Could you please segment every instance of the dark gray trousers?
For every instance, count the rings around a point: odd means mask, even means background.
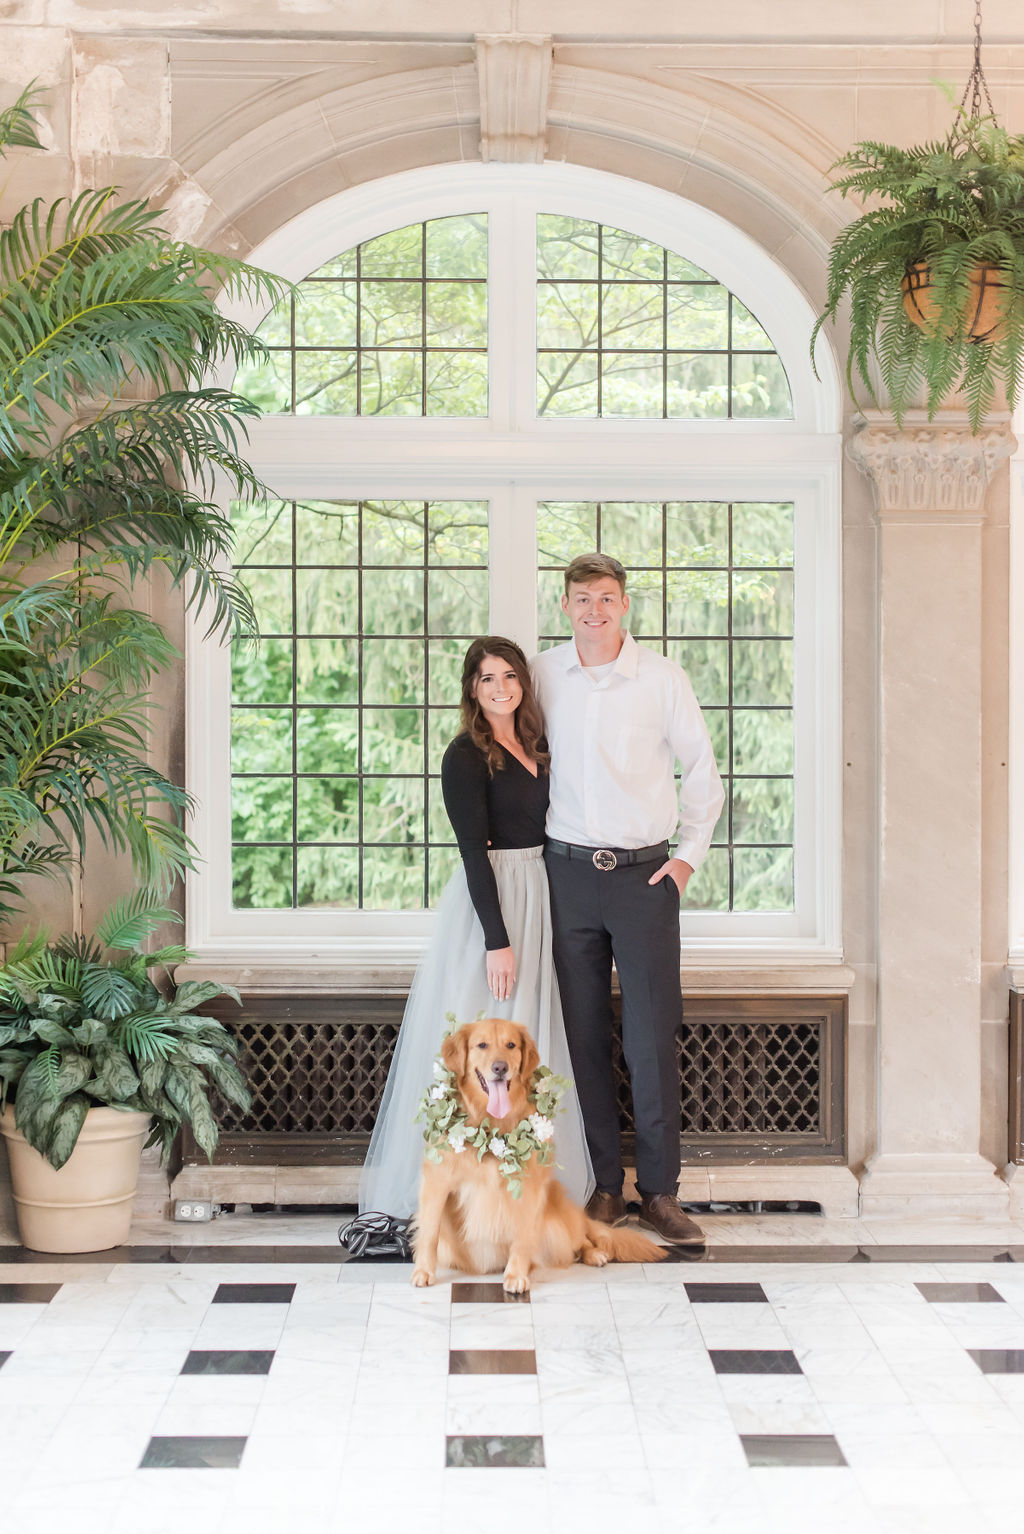
[[[636,1130],[637,1185],[645,1194],[676,1192],[680,1168],[680,1101],[675,1043],[682,1021],[678,889],[670,876],[651,887],[647,882],[659,864],[655,862],[600,871],[585,859],[570,859],[547,850],[545,856],[551,895],[554,958],[571,1059],[597,1186],[605,1191],[619,1192],[624,1177],[612,1059],[611,968],[614,959],[621,987],[623,1049],[631,1080]]]

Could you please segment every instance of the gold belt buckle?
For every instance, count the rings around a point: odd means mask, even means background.
[[[613,851],[605,848],[596,849],[592,856],[594,867],[601,871],[610,871],[616,868],[618,861]]]

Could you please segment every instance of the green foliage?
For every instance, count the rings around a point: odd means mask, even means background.
[[[17,1128],[58,1169],[72,1152],[89,1107],[104,1106],[151,1113],[153,1122],[148,1144],[159,1143],[166,1159],[181,1126],[186,1123],[211,1159],[219,1135],[207,1096],[211,1087],[244,1111],[251,1100],[236,1062],[238,1046],[221,1022],[196,1010],[221,994],[240,1001],[235,989],[210,982],[183,984],[166,996],[149,973],[163,962],[188,957],[186,949],[170,948],[146,955],[138,945],[155,926],[174,917],[150,896],[137,895],[117,903],[97,925],[98,942],[63,937],[51,943],[40,937],[23,937],[0,970],[0,1109],[13,1097]]]
[[[235,260],[177,242],[159,225],[160,214],[141,202],[121,202],[108,187],[46,205],[40,198],[20,210],[0,233],[0,918],[17,907],[27,877],[67,872],[89,829],[116,851],[128,853],[144,881],[169,880],[192,864],[194,850],[181,828],[189,797],[146,761],[148,685],[177,655],[156,624],[124,600],[136,580],[162,570],[187,592],[187,605],[208,610],[212,630],[253,633],[256,617],[244,585],[224,571],[231,552],[230,523],[212,502],[214,478],[220,475],[241,499],[266,495],[242,454],[248,422],[259,412],[249,400],[204,384],[210,368],[227,359],[246,364],[261,354],[260,342],[217,310],[218,292],[277,301],[285,285]],[[0,157],[12,146],[37,148],[31,88],[0,116]]]
[[[863,200],[881,199],[837,235],[831,250],[826,304],[813,332],[811,346],[825,320],[835,320],[841,301],[849,296],[851,328],[847,375],[853,389],[855,373],[874,400],[871,360],[876,361],[897,422],[923,388],[931,415],[951,392],[961,390],[967,403],[972,429],[976,432],[1002,383],[1011,409],[1019,398],[1024,337],[1024,135],[1010,135],[990,118],[971,118],[959,113],[948,139],[906,149],[875,142],[861,142],[834,164],[833,189]],[[970,276],[980,263],[996,266],[1006,287],[1005,320],[1000,333],[988,340],[971,338],[969,313]],[[905,313],[901,285],[909,266],[926,261],[937,314],[924,330],[913,325]]]

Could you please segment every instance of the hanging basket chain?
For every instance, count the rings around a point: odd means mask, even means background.
[[[986,78],[981,63],[982,32],[982,9],[981,0],[975,0],[975,14],[974,27],[975,33],[973,66],[960,101],[961,112],[966,105],[969,91],[971,99],[969,117],[975,121],[981,116],[982,92],[988,107],[988,115],[994,119],[995,112]]]

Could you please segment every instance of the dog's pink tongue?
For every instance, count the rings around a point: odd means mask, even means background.
[[[503,1119],[510,1112],[510,1100],[507,1086],[504,1080],[492,1081],[488,1085],[488,1100],[487,1109],[488,1115],[497,1120]]]

